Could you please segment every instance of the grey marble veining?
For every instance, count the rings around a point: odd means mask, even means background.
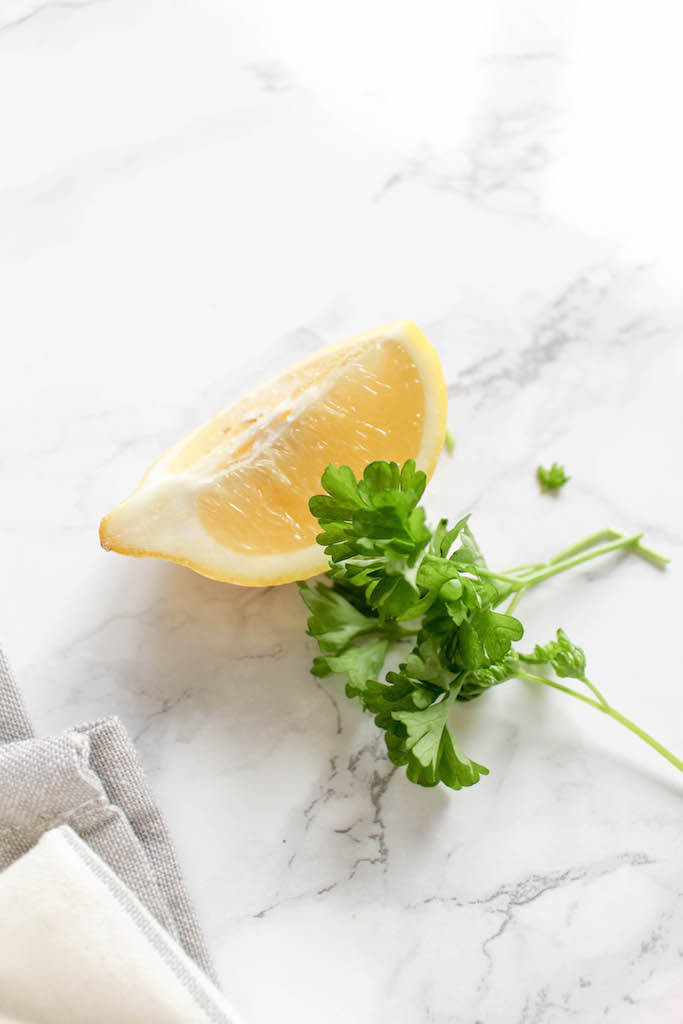
[[[459,711],[453,725],[464,747],[492,772],[469,791],[419,790],[388,762],[372,722],[344,698],[342,685],[308,675],[314,649],[295,587],[248,590],[216,584],[175,566],[109,556],[98,548],[97,524],[166,446],[277,368],[356,331],[403,316],[417,320],[439,351],[447,382],[457,453],[441,460],[425,498],[432,518],[473,511],[473,525],[493,563],[540,558],[601,525],[640,529],[674,560],[665,574],[628,556],[549,582],[520,606],[530,644],[563,626],[585,646],[593,676],[615,704],[679,753],[683,746],[680,679],[675,654],[683,556],[679,451],[683,434],[682,149],[678,135],[680,13],[671,4],[651,15],[637,4],[425,3],[419,9],[353,2],[333,13],[326,5],[138,0],[39,3],[3,0],[0,11],[0,110],[1,443],[0,628],[40,730],[117,712],[131,731],[174,834],[224,985],[248,1020],[380,1024],[553,1024],[561,1021],[676,1024],[683,1019],[680,783],[673,770],[618,726],[556,694],[539,694],[514,681]],[[534,467],[558,459],[573,477],[558,501],[538,494]]]

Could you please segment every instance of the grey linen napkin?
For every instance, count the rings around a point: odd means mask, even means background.
[[[52,737],[36,738],[5,656],[0,647],[0,871],[32,848],[47,830],[67,824],[105,862],[181,947],[213,981],[216,977],[184,884],[168,829],[145,780],[136,752],[121,722],[113,717],[82,725]]]
[[[8,662],[0,645],[0,743],[29,739],[33,736],[33,731],[24,707],[23,702],[17,689]]]

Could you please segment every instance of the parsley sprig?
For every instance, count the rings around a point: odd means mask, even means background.
[[[465,516],[451,528],[443,518],[432,532],[419,502],[427,482],[411,459],[400,469],[396,463],[372,462],[358,481],[348,466],[328,466],[321,480],[325,493],[311,498],[309,508],[323,529],[318,539],[330,561],[327,582],[299,583],[301,595],[309,609],[308,633],[317,639],[320,651],[311,668],[315,676],[346,675],[346,694],[374,716],[377,727],[383,731],[390,761],[405,768],[410,781],[428,787],[442,782],[453,789],[474,785],[489,770],[467,756],[450,733],[449,716],[456,702],[473,700],[494,686],[513,678],[526,679],[567,693],[619,721],[683,771],[683,762],[614,708],[587,678],[585,654],[559,629],[556,639],[526,655],[512,646],[524,636],[521,622],[511,614],[526,591],[549,577],[617,549],[629,549],[662,568],[669,560],[641,544],[642,533],[627,535],[606,529],[583,539],[546,562],[521,566],[499,573],[489,569]],[[384,673],[385,661],[393,648],[406,652],[397,670]],[[571,677],[587,687],[592,696],[556,681]],[[529,670],[539,665],[557,678]]]

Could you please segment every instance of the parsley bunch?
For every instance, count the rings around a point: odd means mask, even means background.
[[[522,566],[500,573],[489,570],[466,517],[450,528],[443,518],[432,532],[419,502],[427,481],[411,459],[400,469],[396,463],[371,462],[358,482],[348,466],[328,466],[321,480],[326,494],[313,496],[308,506],[324,531],[317,538],[331,562],[326,582],[298,584],[309,611],[308,633],[316,638],[321,652],[311,667],[314,676],[347,675],[346,696],[357,699],[383,732],[390,760],[405,768],[410,781],[428,787],[442,782],[455,790],[475,784],[489,770],[467,756],[450,733],[449,715],[456,702],[475,699],[490,688],[512,678],[528,679],[570,694],[621,722],[683,771],[682,762],[612,707],[586,676],[586,655],[559,629],[556,640],[525,655],[512,646],[524,636],[521,622],[511,613],[526,590],[553,575],[618,548],[628,548],[662,567],[668,560],[641,545],[641,534],[628,536],[609,530],[589,536],[546,562]],[[544,666],[559,678],[575,678],[587,687],[593,697],[529,670],[528,666]],[[390,650],[398,645],[407,653],[397,671],[382,672]],[[505,612],[496,610],[508,601]]]

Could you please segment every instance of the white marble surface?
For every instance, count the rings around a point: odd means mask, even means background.
[[[515,681],[459,712],[458,736],[492,774],[470,791],[419,790],[388,765],[372,726],[334,683],[324,686],[306,673],[314,646],[304,635],[305,612],[293,587],[249,591],[211,582],[175,566],[110,556],[98,548],[97,523],[165,446],[277,366],[350,333],[399,317],[415,318],[439,349],[449,386],[457,456],[442,460],[427,496],[434,515],[474,511],[473,524],[493,562],[547,554],[602,524],[646,529],[651,542],[675,557],[665,575],[631,557],[551,583],[521,607],[531,641],[562,625],[586,647],[594,678],[620,708],[681,754],[683,739],[679,622],[683,593],[681,449],[683,364],[680,6],[582,0],[419,4],[190,0],[0,0],[1,545],[0,626],[40,731],[115,712],[129,726],[171,825],[225,987],[251,1023],[540,1024],[558,1021],[677,1024],[683,1019],[680,777],[630,734],[560,695],[535,693]],[[558,458],[573,477],[558,501],[539,496],[533,468]]]

